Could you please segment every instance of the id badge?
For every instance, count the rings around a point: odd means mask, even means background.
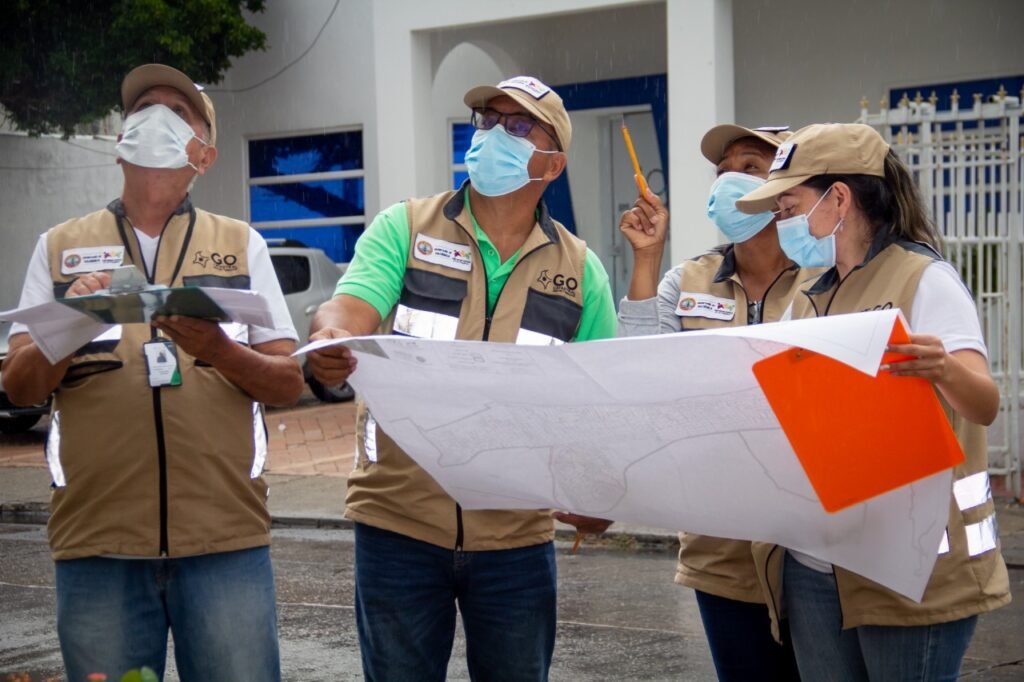
[[[149,387],[169,387],[180,386],[182,382],[175,342],[165,338],[157,338],[142,344],[147,368]]]

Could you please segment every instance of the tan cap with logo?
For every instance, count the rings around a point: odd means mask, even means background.
[[[572,128],[570,120],[561,98],[555,91],[537,79],[529,76],[517,76],[503,81],[496,86],[478,86],[470,89],[464,96],[464,103],[471,108],[484,107],[493,98],[503,95],[509,96],[520,104],[530,113],[540,120],[552,126],[562,151],[568,151],[571,142]]]
[[[869,175],[885,177],[884,162],[890,147],[875,129],[863,124],[815,124],[800,129],[778,147],[766,184],[747,194],[735,203],[742,212],[753,214],[775,209],[775,196],[816,176],[825,175]]]
[[[793,134],[787,126],[765,126],[751,129],[732,124],[723,124],[711,128],[703,137],[700,144],[702,154],[712,163],[716,165],[721,162],[729,145],[738,140],[745,137],[753,137],[763,141],[777,149],[779,145]]]
[[[183,72],[162,64],[147,64],[135,68],[126,75],[121,86],[122,106],[126,116],[141,95],[152,87],[165,86],[176,89],[185,96],[210,126],[210,144],[214,145],[216,141],[216,117],[212,100],[202,90],[201,86],[197,85]]]

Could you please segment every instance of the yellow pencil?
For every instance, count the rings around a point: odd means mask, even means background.
[[[628,129],[623,118],[621,126],[622,133],[631,159],[635,174],[636,180],[641,196],[645,195],[648,189],[636,155]]]

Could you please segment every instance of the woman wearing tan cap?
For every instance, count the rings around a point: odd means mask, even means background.
[[[791,134],[783,128],[749,129],[734,125],[718,125],[707,132],[701,141],[701,152],[717,168],[717,179],[711,188],[707,213],[730,242],[670,269],[658,283],[669,216],[655,195],[648,193],[621,217],[620,229],[634,248],[634,267],[629,292],[619,307],[620,337],[753,324],[778,320],[790,304],[800,284],[812,275],[795,266],[779,247],[773,213],[769,210],[751,216],[736,210],[735,201],[749,191],[763,185],[778,145]],[[755,570],[750,542],[681,533],[676,582],[694,588],[719,680],[791,680],[799,678],[788,636],[783,647],[772,640],[770,618]]]
[[[937,252],[938,237],[908,170],[874,129],[860,124],[808,125],[780,146],[766,184],[742,198],[736,205],[750,214],[781,208],[778,230],[781,247],[797,264],[830,268],[798,294],[792,308],[793,317],[813,317],[897,307],[910,320],[910,344],[890,346],[891,351],[916,358],[882,367],[896,375],[923,378],[932,382],[967,458],[954,472],[949,519],[932,574],[920,604],[848,571],[805,554],[762,543],[754,543],[754,552],[774,617],[783,609],[787,614],[801,676],[810,680],[955,680],[979,615],[1010,602],[1007,570],[1000,552],[987,470],[986,429],[998,414],[999,392],[989,373],[986,352],[973,299],[955,271]]]

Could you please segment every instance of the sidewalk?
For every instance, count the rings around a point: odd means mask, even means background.
[[[320,403],[310,396],[305,396],[295,408],[268,411],[266,417],[269,434],[269,448],[266,475],[270,488],[269,505],[276,526],[348,527],[349,523],[343,518],[346,475],[353,467],[355,410],[354,402],[330,405]],[[42,454],[46,420],[28,433],[15,436],[0,435],[0,522],[14,521],[44,523],[48,515],[50,477]],[[1024,567],[1024,507],[1007,497],[997,497],[996,503],[1003,553],[1009,565]],[[608,532],[606,542],[620,546],[675,551],[676,532],[615,523]],[[559,536],[569,540],[573,534],[571,527],[558,524]]]

